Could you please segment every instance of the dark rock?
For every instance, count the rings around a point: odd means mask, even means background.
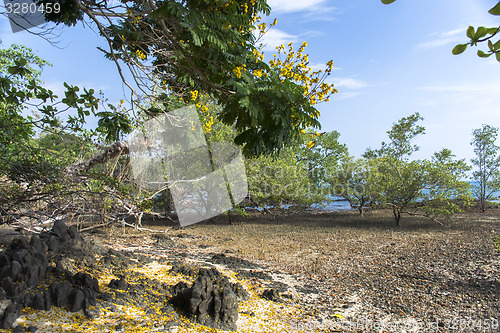
[[[12,260],[16,261],[22,265],[25,266],[31,263],[31,256],[30,252],[26,249],[25,248],[21,248],[21,249],[15,251],[12,255]]]
[[[281,302],[282,300],[278,292],[274,289],[267,289],[263,291],[262,296],[264,298],[271,301],[277,302]]]
[[[74,225],[73,225],[68,228],[68,233],[71,239],[81,241],[83,241],[83,238],[79,232],[76,226]]]
[[[8,250],[29,249],[31,248],[26,238],[27,237],[21,236],[18,237],[17,236],[9,246]]]
[[[51,231],[32,236],[29,244],[26,237],[20,236],[15,238],[9,245],[6,251],[0,251],[0,317],[0,328],[11,328],[19,314],[20,308],[29,306],[37,310],[50,310],[52,304],[75,311],[83,310],[86,315],[95,317],[99,315],[99,311],[94,308],[96,304],[96,296],[99,292],[98,280],[87,273],[81,272],[74,274],[78,269],[76,265],[95,262],[93,246],[87,244],[74,226],[69,228],[61,221],[56,221]],[[40,290],[39,285],[45,280],[49,264],[47,251],[51,251],[51,261],[55,261],[55,268],[50,267],[51,275],[58,281],[52,283],[47,290]],[[74,258],[75,265],[69,260],[68,256]]]
[[[80,289],[76,289],[78,290],[74,290],[71,296],[70,302],[71,304],[71,311],[73,312],[77,312],[83,309],[84,307],[85,296],[84,292]]]
[[[22,268],[21,264],[17,261],[15,260],[11,262],[10,269],[10,276],[12,280],[12,281],[16,281],[20,274],[21,274]]]
[[[109,293],[105,292],[101,292],[97,297],[101,300],[105,301],[109,301],[113,300],[113,295]]]
[[[93,291],[97,293],[99,293],[99,288],[98,281],[94,276],[93,278],[90,274],[83,272],[79,272],[73,276],[72,279],[73,283],[82,286],[86,287]]]
[[[267,284],[267,286],[271,288],[276,290],[279,293],[285,293],[289,290],[290,286],[286,284],[279,281],[273,281]]]
[[[94,319],[99,317],[100,315],[100,308],[95,306],[88,306],[86,303],[84,313],[87,318],[90,319]]]
[[[38,235],[34,235],[31,237],[30,244],[31,246],[36,252],[45,254],[47,252],[48,248],[46,244],[42,241]]]
[[[111,288],[116,289],[122,290],[126,291],[128,289],[129,285],[126,281],[124,277],[119,278],[121,279],[115,279],[111,280],[108,286]]]
[[[51,299],[50,294],[48,291],[42,292],[39,291],[34,294],[33,299],[31,305],[31,307],[37,310],[41,310],[50,311],[51,307]]]
[[[3,267],[10,264],[10,261],[8,257],[4,251],[1,251],[0,254],[0,267]]]
[[[271,276],[270,276],[266,273],[261,271],[251,270],[238,270],[236,274],[239,277],[243,277],[247,279],[256,278],[260,280],[272,280]]]
[[[177,274],[181,274],[187,276],[193,277],[197,276],[198,272],[198,268],[178,262],[174,262],[170,264],[172,265],[172,267],[169,272],[170,273]]]
[[[238,299],[235,290],[243,296],[249,296],[239,284],[233,284],[219,271],[215,269],[200,268],[198,277],[190,288],[185,282],[180,282],[172,288],[172,292],[173,296],[170,302],[188,315],[190,319],[204,325],[215,328],[226,330],[237,330],[236,323],[238,316]]]
[[[47,244],[48,248],[48,251],[57,252],[59,251],[60,237],[54,235],[50,235],[46,244]]]
[[[61,238],[68,234],[68,228],[65,223],[61,220],[56,220],[58,221],[55,221],[51,230],[54,234],[56,234]]]
[[[65,307],[69,305],[70,301],[70,297],[73,291],[73,288],[70,282],[66,281],[55,283],[54,283],[50,285],[50,291],[53,303],[55,305],[59,307]]]
[[[25,280],[28,286],[31,287],[35,287],[39,285],[41,279],[44,277],[45,273],[44,269],[40,266],[38,265],[34,265],[30,267],[29,267],[25,275]]]
[[[21,307],[17,304],[9,300],[8,299],[8,304],[3,312],[3,315],[0,320],[1,320],[0,328],[5,329],[11,328],[13,324],[19,316],[19,312]]]
[[[220,254],[214,254],[211,259],[211,261],[218,264],[222,264],[232,269],[239,269],[243,268],[250,269],[257,269],[262,268],[262,267],[258,265],[237,257],[226,256],[226,255],[222,253]]]
[[[66,257],[64,257],[57,261],[55,268],[54,273],[60,276],[64,276],[69,277],[73,276],[73,274],[75,274],[77,269],[73,263]]]
[[[130,262],[130,259],[126,257],[123,253],[112,249],[109,249],[107,254],[101,259],[104,265],[112,266],[119,270],[126,270]]]

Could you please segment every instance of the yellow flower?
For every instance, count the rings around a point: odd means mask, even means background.
[[[195,90],[191,92],[191,100],[193,101],[197,99],[198,95],[198,91],[196,90]]]
[[[243,67],[239,66],[234,69],[233,70],[234,74],[238,77],[236,78],[241,78],[242,74],[242,71],[246,70],[245,69],[243,65]]]
[[[136,53],[141,60],[145,59],[146,57],[146,55],[140,50],[136,50]]]
[[[262,71],[260,70],[255,70],[253,73],[255,76],[260,78],[262,75]]]
[[[306,145],[307,148],[312,148],[315,144],[315,142],[313,141],[309,141]]]

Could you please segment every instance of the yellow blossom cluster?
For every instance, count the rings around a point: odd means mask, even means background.
[[[214,122],[214,115],[210,111],[209,106],[208,108],[209,102],[209,98],[208,94],[194,90],[190,92],[191,97],[184,102],[188,103],[192,103],[194,102],[197,108],[203,128],[205,133],[209,133],[212,129]]]
[[[133,25],[137,28],[139,23],[141,19],[141,16],[137,16],[132,22]]]
[[[333,61],[328,61],[326,65],[328,67],[324,70],[313,71],[309,64],[309,56],[303,52],[307,46],[307,42],[303,42],[297,51],[294,52],[293,43],[288,43],[288,51],[283,44],[277,47],[278,54],[274,54],[272,60],[269,61],[270,65],[278,69],[282,80],[289,79],[298,83],[304,88],[304,95],[313,106],[321,101],[328,102],[331,95],[337,92],[333,84],[329,84],[323,81],[331,74],[333,66]],[[318,117],[319,113],[313,116]]]
[[[309,135],[310,139],[305,145],[307,148],[311,148],[315,146],[316,142],[317,141],[313,138],[321,136],[326,133],[322,132],[324,133],[317,133],[317,132]],[[302,132],[300,133],[306,133],[306,130],[304,129],[300,131]]]
[[[147,57],[146,56],[141,50],[136,50],[136,53],[139,58],[139,59],[143,60]]]
[[[306,146],[307,148],[311,148],[315,145],[315,141],[312,141],[312,140],[308,142],[307,141]]]
[[[237,78],[241,78],[243,72],[246,71],[246,65],[244,64],[241,66],[237,66],[237,67],[233,69],[233,73],[235,74]]]

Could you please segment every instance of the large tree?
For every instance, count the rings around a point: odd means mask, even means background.
[[[59,13],[46,14],[46,20],[70,26],[82,21],[96,27],[109,46],[103,53],[115,63],[122,78],[131,89],[133,106],[138,94],[158,101],[158,105],[163,104],[159,111],[168,111],[172,109],[170,102],[175,95],[190,101],[190,93],[207,92],[222,106],[218,116],[223,122],[234,126],[238,133],[234,141],[243,146],[247,156],[273,152],[280,149],[299,136],[301,130],[309,126],[319,128],[317,102],[327,100],[329,95],[335,91],[332,85],[325,84],[324,80],[331,70],[333,63],[329,62],[325,71],[313,72],[304,53],[305,43],[295,51],[290,44],[288,50],[281,46],[277,57],[267,64],[258,47],[258,39],[254,33],[255,29],[265,34],[267,28],[265,23],[257,23],[261,15],[268,15],[270,10],[265,0],[208,0],[162,1],[128,0],[117,2],[86,0],[42,0],[42,2],[58,2],[62,9]],[[125,81],[124,67],[132,73],[133,82]]]
[[[486,204],[488,200],[492,198],[493,194],[500,189],[500,157],[499,153],[500,147],[495,144],[498,134],[498,129],[489,125],[484,124],[480,129],[475,129],[473,132],[473,138],[471,142],[473,146],[476,157],[472,159],[472,162],[477,169],[473,174],[473,180],[479,181],[479,186],[474,189],[475,195],[479,200],[480,208],[483,213],[486,209]]]

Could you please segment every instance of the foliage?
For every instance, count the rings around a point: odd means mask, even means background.
[[[399,225],[403,214],[422,214],[429,217],[436,215],[450,215],[462,210],[457,200],[466,204],[470,203],[469,184],[462,180],[465,176],[465,172],[469,169],[464,160],[453,160],[454,155],[448,149],[444,149],[434,155],[431,161],[425,160],[408,160],[413,152],[417,151],[419,147],[410,143],[426,129],[416,123],[423,118],[416,113],[397,122],[388,133],[391,140],[389,144],[383,143],[381,149],[374,151],[370,151],[364,156],[377,165],[377,169],[372,169],[374,179],[371,199],[381,205],[391,207],[397,225]]]
[[[476,46],[480,43],[487,42],[488,48],[486,52],[482,50],[478,50],[477,53],[478,56],[484,58],[490,57],[491,55],[495,55],[496,59],[500,62],[500,39],[493,42],[493,38],[500,33],[500,27],[492,27],[488,28],[481,26],[476,29],[472,25],[467,28],[466,34],[470,41],[471,42],[456,45],[451,52],[455,55],[461,54],[466,50],[468,46]],[[488,11],[491,14],[496,16],[500,15],[500,0],[497,4]],[[397,0],[380,0],[385,4],[389,4],[394,2]]]
[[[500,236],[495,236],[493,240],[494,240],[494,244],[496,249],[500,252]]]
[[[334,187],[335,195],[343,198],[348,201],[351,207],[359,210],[359,215],[364,216],[364,208],[371,204],[374,197],[375,197],[376,173],[374,169],[377,167],[377,159],[354,159],[354,157],[346,155],[340,162],[338,170],[331,174],[331,185]]]
[[[8,49],[0,51],[0,65],[2,69],[0,73],[0,176],[2,180],[0,200],[0,212],[3,221],[23,222],[25,218],[34,219],[42,222],[70,212],[74,214],[106,214],[100,207],[104,209],[112,203],[126,205],[126,194],[111,172],[105,169],[86,175],[79,183],[72,180],[65,171],[67,166],[84,160],[97,151],[95,141],[99,134],[106,136],[110,127],[105,126],[98,132],[85,130],[82,127],[90,113],[96,115],[99,100],[95,97],[92,89],[84,89],[81,94],[80,88],[65,83],[66,90],[61,100],[51,91],[43,86],[39,79],[41,69],[47,63],[33,54],[31,50],[25,47],[13,45]],[[67,111],[72,111],[64,120],[58,117]],[[116,169],[117,161],[110,168]]]
[[[298,160],[304,164],[310,179],[313,183],[320,187],[327,187],[331,184],[328,175],[336,172],[340,160],[347,155],[347,148],[345,144],[341,144],[338,140],[341,134],[336,131],[318,133],[308,130],[303,133],[300,140],[296,141],[292,146]]]
[[[274,152],[281,149],[299,136],[300,130],[310,126],[319,128],[318,111],[314,106],[317,102],[328,100],[328,96],[336,91],[333,86],[325,83],[324,79],[330,74],[333,63],[329,61],[325,72],[313,72],[309,66],[304,44],[294,53],[290,44],[288,54],[282,47],[277,52],[286,56],[286,60],[279,60],[277,55],[269,65],[264,62],[264,56],[255,45],[257,41],[254,30],[265,33],[267,28],[265,23],[259,23],[260,14],[268,15],[270,9],[265,0],[235,0],[223,1],[213,0],[161,1],[127,0],[115,5],[82,1],[68,2],[64,0],[55,0],[61,3],[62,13],[46,15],[47,20],[72,26],[86,15],[95,23],[101,35],[111,47],[105,53],[106,57],[115,62],[123,79],[135,94],[139,92],[164,104],[172,100],[171,95],[189,100],[192,92],[202,92],[213,97],[222,108],[218,116],[225,124],[234,126],[238,134],[233,140],[242,146],[245,155],[257,155]],[[125,80],[121,68],[122,63],[130,68],[134,79],[135,88]],[[165,93],[158,94],[159,89],[164,89]],[[174,109],[166,106],[165,111]]]
[[[246,167],[249,190],[250,205],[254,205],[263,208],[282,208],[290,204],[289,209],[303,208],[308,207],[314,203],[320,202],[326,199],[317,191],[317,187],[310,179],[302,162],[298,161],[295,155],[291,149],[287,149],[282,151],[279,155],[272,156],[265,155],[246,159]]]
[[[473,174],[473,179],[479,182],[479,188],[474,189],[475,194],[479,200],[482,213],[486,210],[486,204],[487,200],[491,199],[494,192],[500,190],[500,158],[499,151],[500,147],[495,144],[498,134],[498,128],[483,124],[482,128],[473,130],[473,139],[470,144],[473,145],[476,157],[471,160],[473,164],[477,169]]]

